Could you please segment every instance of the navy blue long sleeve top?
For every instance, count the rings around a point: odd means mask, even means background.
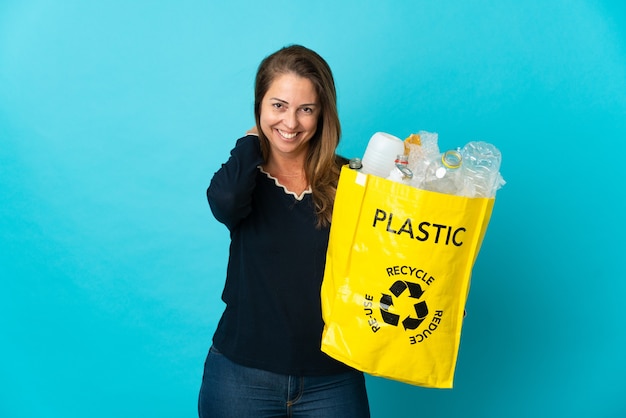
[[[288,191],[260,168],[263,161],[257,136],[249,135],[238,140],[228,160],[214,175],[207,190],[208,201],[215,218],[229,229],[231,240],[225,285],[222,296],[226,306],[213,338],[213,345],[230,360],[242,365],[288,375],[322,375],[348,371],[347,366],[331,358],[320,350],[323,325],[321,313],[320,290],[324,269],[329,233],[329,227],[318,228],[311,195],[308,191],[297,197]]]

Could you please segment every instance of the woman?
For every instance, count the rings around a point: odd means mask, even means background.
[[[333,204],[340,168],[346,161],[335,154],[341,131],[337,112],[334,80],[328,64],[315,51],[296,45],[281,49],[263,60],[257,71],[254,108],[256,127],[237,142],[228,161],[216,172],[207,191],[208,200],[215,218],[227,226],[231,236],[230,254],[223,297],[226,307],[218,325],[207,357],[199,399],[199,417],[370,417],[363,374],[331,358],[320,350],[322,329],[320,294]]]

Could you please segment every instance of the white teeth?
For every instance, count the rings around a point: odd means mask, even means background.
[[[280,130],[278,130],[278,131],[282,137],[287,138],[285,139],[290,139],[294,138],[297,134],[298,133],[292,133],[290,134]]]

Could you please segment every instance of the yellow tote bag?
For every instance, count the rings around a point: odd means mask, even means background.
[[[425,387],[451,388],[458,354],[465,303],[468,295],[472,268],[489,221],[494,202],[494,198],[469,198],[426,191],[371,175],[367,175],[343,166],[334,207],[326,265],[321,291],[322,313],[325,324],[321,349],[330,356],[366,373]]]

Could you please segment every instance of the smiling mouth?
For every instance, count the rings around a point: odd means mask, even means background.
[[[297,136],[298,133],[297,132],[293,133],[288,133],[284,131],[277,129],[277,131],[281,137],[282,137],[286,139],[292,139]]]

